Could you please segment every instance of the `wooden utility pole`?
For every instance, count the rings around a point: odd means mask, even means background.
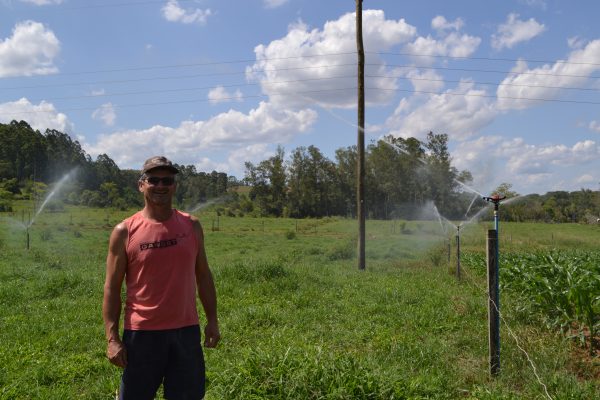
[[[356,0],[356,38],[358,58],[358,103],[357,107],[358,113],[358,137],[357,150],[358,154],[357,177],[357,215],[359,226],[358,251],[358,266],[359,270],[365,270],[365,201],[364,197],[365,193],[364,187],[365,167],[364,142],[365,110],[364,68],[365,60],[362,32],[362,0]]]

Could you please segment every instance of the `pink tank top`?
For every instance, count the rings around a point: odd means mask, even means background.
[[[125,220],[128,230],[126,282],[127,291],[125,308],[124,327],[131,330],[153,330],[172,329],[199,324],[196,301],[195,263],[198,251],[198,240],[189,215],[173,210],[172,216],[166,221],[160,222],[149,221],[139,212]]]

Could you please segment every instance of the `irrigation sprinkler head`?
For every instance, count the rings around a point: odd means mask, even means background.
[[[494,210],[497,211],[498,211],[499,204],[502,200],[506,199],[506,196],[502,196],[498,194],[495,194],[489,197],[483,197],[483,200],[490,202],[494,204]]]

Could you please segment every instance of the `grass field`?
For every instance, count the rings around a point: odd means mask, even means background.
[[[487,314],[484,278],[480,272],[465,265],[466,278],[459,282],[453,275],[456,262],[454,239],[443,236],[438,222],[416,221],[367,221],[367,271],[357,271],[355,255],[357,222],[344,219],[299,220],[219,217],[212,213],[199,212],[206,234],[207,252],[217,286],[222,339],[218,348],[205,350],[208,373],[208,399],[600,399],[600,359],[588,355],[577,342],[541,323],[539,318],[528,318],[510,293],[502,293],[502,371],[495,380],[488,375]],[[42,213],[29,229],[30,249],[26,250],[26,211],[0,217],[0,235],[0,399],[112,399],[119,383],[120,371],[106,361],[101,309],[105,257],[110,229],[129,213],[68,207],[61,213]],[[575,248],[588,252],[596,252],[600,238],[600,227],[579,225],[501,223],[501,252],[546,251]],[[485,231],[491,228],[490,222],[464,227],[460,244],[465,253],[485,252]],[[520,350],[508,329],[519,339]],[[452,245],[448,262],[447,243]],[[536,367],[537,378],[528,356]]]

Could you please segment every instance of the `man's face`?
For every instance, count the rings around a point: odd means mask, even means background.
[[[156,169],[148,172],[145,179],[139,182],[139,189],[144,195],[146,202],[158,205],[167,205],[171,203],[176,188],[175,179],[175,175],[170,171],[162,169]]]

